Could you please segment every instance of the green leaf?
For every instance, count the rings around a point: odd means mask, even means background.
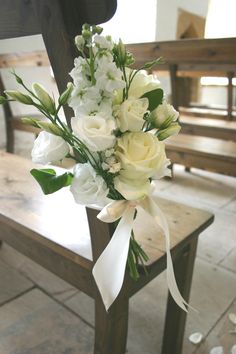
[[[147,97],[149,101],[149,105],[148,109],[151,113],[160,103],[161,105],[163,98],[163,90],[161,88],[157,88],[157,89],[147,92],[142,96],[140,97],[142,98]]]
[[[32,169],[30,172],[39,184],[46,195],[49,194],[53,193],[61,189],[62,188],[70,185],[73,177],[73,173],[65,172],[64,174],[57,176],[55,170],[51,169]]]

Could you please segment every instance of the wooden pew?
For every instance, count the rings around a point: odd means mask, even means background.
[[[132,280],[127,271],[121,292],[107,314],[101,300],[92,273],[92,267],[109,241],[113,232],[113,225],[101,222],[96,217],[98,211],[93,209],[87,209],[87,215],[84,207],[75,203],[70,193],[66,188],[52,195],[45,196],[28,171],[34,167],[31,161],[13,155],[0,152],[0,238],[14,248],[68,282],[94,299],[95,303],[95,341],[94,354],[125,354],[128,320],[128,310],[129,298],[141,289],[155,277],[165,270],[166,263],[165,246],[165,240],[160,230],[154,227],[144,215],[141,222],[136,225],[135,231],[137,239],[149,256],[147,268],[148,275],[141,271],[141,277],[136,281]],[[176,277],[181,294],[188,301],[189,297],[198,236],[214,220],[211,213],[170,201],[158,198],[157,202],[167,217],[171,236],[171,249]],[[177,307],[169,294],[167,305],[165,326],[162,350],[157,348],[158,353],[167,354],[181,354],[185,323],[187,313]],[[157,306],[165,306],[157,302]]]
[[[225,140],[232,141],[236,142],[236,122],[232,121],[218,120],[211,118],[193,117],[186,115],[181,114],[179,120],[181,127],[181,134],[185,134],[201,136]]]
[[[224,174],[236,177],[236,142],[230,141],[226,141],[219,139],[181,134],[180,135],[171,137],[166,143],[166,148],[167,156],[171,159],[172,163],[182,164],[188,168],[194,167]]]
[[[235,75],[236,69],[236,38],[226,38],[222,39],[207,39],[185,40],[151,43],[132,44],[128,45],[129,50],[135,54],[136,61],[133,67],[138,67],[147,61],[151,61],[158,57],[163,57],[166,63],[157,65],[153,69],[158,75],[162,73],[169,73],[171,80],[172,102],[176,109],[180,108],[180,123],[182,127],[181,134],[176,137],[172,137],[167,144],[167,152],[173,163],[179,163],[185,165],[187,168],[194,167],[206,169],[235,176],[236,136],[236,131],[235,112],[233,112],[233,101],[232,103],[233,91],[232,80]],[[178,82],[178,77],[200,77],[202,76],[227,76],[229,80],[228,90],[227,107],[225,111],[222,110],[214,111],[214,115],[207,116],[212,111],[205,107],[205,116],[199,116],[199,109],[193,106],[186,108],[179,107],[178,96],[179,87]]]

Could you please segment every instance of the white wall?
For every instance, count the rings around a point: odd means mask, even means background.
[[[173,40],[176,39],[176,31],[178,16],[178,9],[182,9],[200,16],[206,17],[208,8],[208,0],[157,0],[157,28],[156,37],[157,41]]]

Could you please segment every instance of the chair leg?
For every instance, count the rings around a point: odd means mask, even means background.
[[[99,296],[95,301],[95,339],[94,354],[124,354],[126,349],[126,345],[128,328],[128,299],[122,299],[118,297],[109,310],[109,312],[107,313],[101,300]]]
[[[173,300],[170,294],[168,296],[164,333],[162,347],[162,354],[181,354],[186,320],[186,312],[179,308]],[[180,253],[180,254],[175,261],[174,265],[176,278],[180,292],[185,300],[188,301],[190,293],[193,271],[197,245],[198,238],[196,236],[186,247],[184,251]]]
[[[7,139],[6,146],[6,151],[10,153],[14,153],[14,132],[10,119],[7,119],[5,120],[6,124],[6,141]]]

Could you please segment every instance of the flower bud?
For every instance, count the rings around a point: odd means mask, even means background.
[[[67,89],[61,94],[58,101],[61,106],[67,103],[71,95],[72,91],[74,87],[72,83],[70,81],[67,85]]]
[[[4,96],[0,96],[0,104],[3,104],[7,102],[7,100]]]
[[[157,135],[159,141],[165,140],[167,138],[171,136],[176,135],[178,134],[181,128],[181,126],[177,123],[172,123],[169,127],[165,129],[158,132]]]
[[[25,117],[21,118],[21,121],[25,124],[33,126],[37,128],[40,128],[38,124],[38,122],[41,120],[37,119],[28,117]]]
[[[92,30],[93,34],[101,34],[103,30],[103,28],[99,26],[92,26]]]
[[[92,36],[92,32],[91,34],[90,30],[82,30],[82,38],[83,36],[84,40],[89,40]]]
[[[32,86],[33,89],[35,93],[44,107],[48,110],[49,113],[54,114],[56,109],[55,110],[55,105],[54,101],[46,91],[40,84],[36,83],[35,82]]]
[[[63,133],[61,129],[56,125],[52,123],[48,122],[40,121],[41,122],[37,122],[38,126],[45,131],[54,135],[59,136],[63,136]]]
[[[158,107],[151,112],[150,116],[150,120],[155,127],[160,129],[164,129],[168,127],[171,123],[177,120],[179,115],[179,112],[176,111],[172,105],[168,104],[164,101],[162,104],[158,105]]]
[[[82,35],[77,35],[75,38],[75,43],[76,47],[80,50],[83,49],[84,45],[85,45],[85,41]]]
[[[12,98],[16,101],[17,101],[24,104],[30,105],[34,104],[34,103],[30,96],[23,94],[20,92],[11,90],[7,90],[3,92],[5,92],[5,94],[6,94]]]

